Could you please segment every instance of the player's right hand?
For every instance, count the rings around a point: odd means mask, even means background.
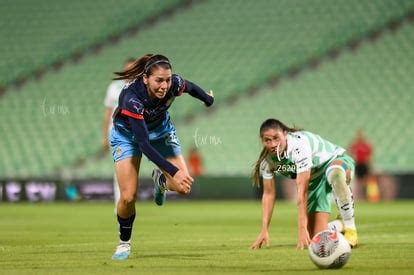
[[[254,250],[261,248],[263,244],[267,247],[269,246],[269,236],[268,231],[262,231],[259,235],[256,240],[250,247],[253,251]]]
[[[173,180],[179,190],[176,191],[180,191],[178,192],[186,194],[190,193],[192,184],[194,180],[189,174],[181,170],[178,170],[176,174],[174,175]]]
[[[311,241],[309,233],[307,229],[301,229],[299,230],[298,239],[297,248],[298,250],[302,250],[305,248],[307,248]]]

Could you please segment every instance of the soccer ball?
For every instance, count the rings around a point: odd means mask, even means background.
[[[333,268],[337,269],[342,267],[346,264],[350,257],[351,252],[351,248],[348,242],[343,235],[339,232],[331,230],[324,230],[315,235],[312,240],[308,247],[309,253],[310,258],[314,264],[318,267],[322,269]]]

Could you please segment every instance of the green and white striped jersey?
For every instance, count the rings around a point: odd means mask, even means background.
[[[272,179],[274,176],[274,172],[290,178],[296,178],[296,175],[305,171],[311,171],[311,180],[319,176],[323,172],[323,168],[328,162],[345,153],[345,149],[322,138],[318,135],[307,131],[298,131],[287,134],[287,150],[277,155],[268,154],[261,164],[261,174],[264,179]]]

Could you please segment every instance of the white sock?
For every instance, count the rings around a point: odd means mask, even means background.
[[[328,223],[328,229],[332,231],[336,231],[342,233],[343,231],[343,226],[344,228],[342,221],[336,220],[334,220]]]
[[[326,173],[328,181],[332,187],[333,193],[338,209],[343,221],[345,229],[356,229],[355,223],[354,212],[354,202],[352,193],[350,188],[346,182],[346,173],[343,167],[339,165],[332,165],[327,169]]]

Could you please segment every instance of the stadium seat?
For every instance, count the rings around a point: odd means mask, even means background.
[[[324,62],[317,72],[306,70],[293,81],[284,77],[275,89],[262,89],[260,96],[250,97],[246,93],[251,86],[259,86],[270,77],[285,74],[293,66],[301,66],[311,59],[385,24],[393,18],[401,17],[414,6],[412,1],[362,1],[353,0],[344,2],[316,1],[311,5],[300,1],[281,1],[261,0],[252,2],[211,0],[200,2],[153,26],[149,27],[111,47],[105,48],[97,55],[88,55],[79,63],[67,65],[56,72],[48,74],[38,81],[29,83],[20,89],[12,89],[0,98],[1,127],[12,133],[6,135],[8,140],[0,139],[0,148],[8,148],[1,151],[0,172],[1,177],[30,175],[39,171],[37,162],[44,164],[42,175],[50,175],[63,168],[76,164],[77,160],[93,155],[100,149],[104,107],[103,99],[113,71],[119,70],[127,57],[159,52],[170,57],[175,72],[207,89],[214,89],[218,111],[188,124],[182,118],[205,110],[203,104],[185,95],[177,100],[171,111],[185,150],[195,145],[193,138],[195,129],[215,129],[203,134],[222,138],[222,144],[200,146],[200,151],[205,154],[207,171],[212,174],[246,174],[260,149],[257,127],[266,116],[283,116],[287,122],[318,131],[343,145],[351,138],[356,127],[367,125],[367,130],[380,151],[375,156],[380,164],[386,153],[379,148],[381,131],[373,127],[380,122],[370,123],[371,116],[385,102],[392,102],[405,117],[410,116],[407,100],[396,100],[393,94],[408,99],[406,92],[411,86],[412,65],[394,60],[412,60],[413,44],[412,29],[406,27],[394,34],[382,37],[375,44],[365,45],[355,55],[350,52],[334,62]],[[32,38],[22,41],[23,25],[14,29],[19,35],[1,34],[10,37],[13,45],[32,45],[26,42],[36,37],[40,43],[29,49],[17,48],[4,58],[4,64],[48,64],[47,55],[65,55],[63,51],[85,46],[83,42],[89,35],[82,31],[81,25],[91,25],[84,7],[93,7],[94,1],[88,0],[73,4],[82,13],[59,13],[48,19],[40,16],[42,10],[55,11],[56,7],[49,7],[49,1],[44,0],[45,6],[39,6],[36,18],[44,21],[33,25],[39,32],[31,32]],[[137,4],[126,2],[96,7],[96,14],[112,20],[99,19],[90,29],[97,35],[92,38],[97,40],[103,29],[119,30],[123,27],[112,26],[126,15],[132,15]],[[96,163],[88,163],[79,175],[113,176],[113,163],[103,160]],[[60,19],[68,24],[74,14],[84,19],[75,20],[77,25],[46,45],[47,38],[56,33],[57,24],[44,28],[45,23]],[[222,103],[238,94],[241,100],[228,107]],[[332,117],[339,130],[329,128],[325,120]],[[402,127],[393,116],[384,125]],[[33,61],[25,55],[16,55],[31,52],[42,60]],[[30,151],[33,147],[50,148],[51,156],[45,151]],[[334,115],[337,110],[347,113],[349,119]],[[5,76],[10,68],[0,68],[0,74]],[[143,4],[158,9],[152,0]],[[402,81],[395,81],[391,75],[394,71]],[[149,14],[145,13],[136,16],[138,21]],[[302,101],[308,102],[310,107],[304,109]],[[294,110],[282,105],[295,104]],[[142,173],[150,173],[150,164]],[[349,111],[348,106],[354,106],[356,111]],[[242,141],[233,142],[234,136]],[[230,129],[238,129],[234,135]],[[9,17],[10,24],[16,21]],[[386,164],[384,168],[394,168]],[[324,106],[323,112],[317,109]],[[10,51],[2,48],[3,53]],[[384,96],[377,99],[379,93]]]
[[[3,1],[0,10],[2,17],[2,27],[0,31],[0,37],[7,37],[0,46],[0,52],[2,52],[2,62],[0,68],[0,85],[6,84],[17,78],[28,74],[41,66],[48,66],[58,59],[69,57],[75,50],[83,50],[97,42],[102,40],[115,33],[122,31],[131,26],[144,21],[145,19],[181,2],[183,0],[164,1],[158,0],[130,1],[126,0],[108,1],[100,3],[93,0],[75,0],[70,2],[58,2],[51,0],[30,1],[19,0],[15,1]]]

